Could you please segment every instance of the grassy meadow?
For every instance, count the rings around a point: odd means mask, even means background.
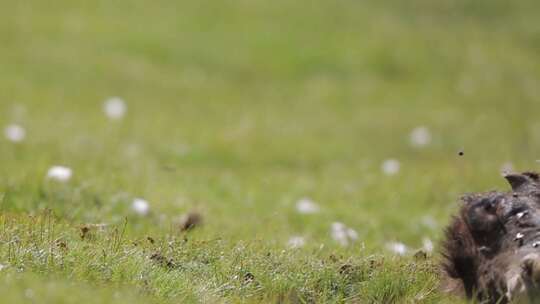
[[[500,174],[502,166],[523,170],[540,170],[540,9],[539,1],[467,0],[356,1],[346,0],[105,1],[4,1],[0,5],[0,128],[16,125],[25,129],[24,141],[14,142],[7,135],[0,138],[0,291],[4,303],[456,303],[438,290],[438,244],[461,193],[507,188]],[[104,112],[104,102],[115,95],[124,100],[127,110],[121,119],[110,119]],[[202,215],[203,223],[188,231],[180,229],[180,218],[191,211]],[[53,165],[71,168],[73,177],[62,182],[46,176]],[[423,126],[430,133],[424,146],[411,144],[411,131]],[[346,244],[335,239],[335,224],[348,226]],[[428,240],[435,246],[426,259],[413,256]],[[148,212],[133,209],[136,197],[148,202]],[[408,246],[400,255],[389,248],[391,243]],[[312,212],[299,213],[298,202],[304,201]]]

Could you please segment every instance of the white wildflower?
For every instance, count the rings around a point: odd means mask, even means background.
[[[343,246],[347,246],[352,242],[356,241],[358,238],[358,234],[354,229],[350,228],[349,228],[344,224],[340,222],[335,222],[331,224],[331,237],[337,242]]]
[[[120,119],[124,116],[127,110],[127,108],[126,104],[123,99],[122,99],[118,97],[111,97],[104,102],[104,104],[103,108],[106,115],[111,119],[116,119],[114,120]]]
[[[358,234],[354,229],[350,228],[348,228],[347,231],[347,235],[350,240],[355,241],[358,239]]]
[[[26,133],[25,129],[21,126],[16,124],[11,124],[6,127],[4,131],[5,137],[10,141],[16,143],[22,142],[25,138],[26,137]]]
[[[150,209],[149,204],[146,200],[139,198],[135,198],[132,203],[132,209],[138,214],[144,216],[148,214]]]
[[[399,172],[400,168],[400,163],[398,160],[394,159],[387,159],[389,160],[385,160],[382,165],[381,168],[384,174],[391,176],[396,174]]]
[[[431,253],[433,251],[434,247],[434,245],[430,238],[424,237],[422,241],[423,246],[422,246],[424,250],[428,253]]]
[[[287,243],[290,248],[299,248],[304,246],[306,242],[304,237],[300,236],[292,236],[288,241]]]
[[[331,224],[331,236],[332,238],[343,246],[347,246],[349,244],[346,230],[346,226],[342,223],[338,222],[336,222]]]
[[[410,141],[412,145],[418,147],[422,147],[428,145],[431,141],[431,133],[429,129],[423,125],[412,130],[411,134],[410,135]]]
[[[67,167],[61,166],[53,166],[48,170],[47,174],[47,178],[53,180],[60,182],[66,182],[70,180],[73,174],[72,169]]]
[[[409,251],[408,247],[404,244],[399,242],[390,242],[386,244],[386,248],[396,254],[401,255],[405,255]]]
[[[309,198],[302,198],[297,202],[296,207],[297,211],[302,214],[309,214],[318,213],[320,210],[319,206]]]

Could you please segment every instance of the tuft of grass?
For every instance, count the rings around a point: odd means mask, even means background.
[[[127,301],[132,296],[143,295],[137,302],[204,302],[230,299],[234,301],[263,302],[283,301],[288,302],[322,302],[367,301],[371,303],[401,301],[405,299],[425,303],[436,303],[441,297],[435,292],[437,271],[431,260],[414,261],[409,258],[386,258],[382,256],[339,256],[322,249],[313,250],[281,249],[261,242],[237,243],[219,239],[201,241],[192,239],[190,235],[178,236],[168,235],[158,238],[129,239],[124,237],[125,226],[101,228],[81,235],[77,228],[58,220],[49,210],[35,216],[17,215],[3,215],[0,219],[0,242],[5,245],[0,248],[0,257],[4,262],[1,276],[18,290],[25,287],[46,301],[53,301],[67,290],[79,288],[82,282],[103,293],[103,300],[121,298]],[[65,300],[69,302],[76,300],[87,301],[88,294],[82,293]],[[32,282],[51,277],[51,283],[38,284],[38,290],[33,290]],[[137,292],[130,291],[123,295],[121,290],[129,290],[129,286],[136,287]],[[13,292],[14,299],[21,295]],[[47,290],[42,296],[40,289]],[[67,277],[72,283],[65,283]]]

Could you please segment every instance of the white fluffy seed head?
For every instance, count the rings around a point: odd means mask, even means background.
[[[341,245],[343,246],[347,246],[349,245],[349,241],[345,232],[343,231],[333,231],[332,234],[332,238]]]
[[[47,177],[48,179],[60,182],[66,182],[70,180],[73,174],[73,173],[72,169],[64,166],[54,166],[49,169],[47,173]]]
[[[355,241],[358,239],[358,234],[354,229],[350,228],[348,228],[347,231],[347,235],[350,240]]]
[[[398,242],[390,242],[386,244],[386,248],[392,252],[399,255],[403,255],[407,254],[408,250],[408,248],[405,244]]]
[[[381,166],[381,169],[383,173],[389,176],[396,175],[398,172],[399,174],[400,168],[401,166],[399,161],[395,159],[388,159],[384,161]]]
[[[296,204],[296,208],[299,213],[304,214],[309,214],[318,213],[320,210],[319,206],[309,198],[301,198]]]
[[[335,222],[331,224],[331,237],[337,242],[343,246],[347,246],[349,243],[346,231],[346,225],[340,222]]]
[[[103,108],[105,113],[110,119],[117,120],[123,118],[127,110],[127,107],[125,101],[119,97],[111,97],[104,102],[104,104]]]
[[[418,147],[422,147],[427,145],[430,144],[431,140],[431,133],[429,129],[427,127],[423,126],[419,126],[412,130],[411,134],[410,135],[410,141],[413,146]]]
[[[146,200],[139,198],[135,198],[132,203],[132,209],[138,214],[144,216],[148,214],[150,210],[149,204]]]
[[[331,224],[331,232],[330,232],[332,239],[339,243],[340,245],[344,246],[348,246],[349,244],[358,240],[358,233],[353,229],[348,227],[343,223],[339,222],[335,222]]]
[[[25,139],[26,135],[26,131],[25,130],[22,126],[16,124],[12,124],[5,127],[4,132],[5,138],[12,142],[17,143],[21,142]]]
[[[431,253],[433,251],[434,247],[434,245],[430,238],[424,237],[422,241],[423,247],[423,248],[426,252]]]
[[[288,241],[287,243],[289,248],[299,248],[304,246],[306,242],[304,237],[300,236],[292,236]]]

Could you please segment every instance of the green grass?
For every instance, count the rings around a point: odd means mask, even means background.
[[[501,164],[512,161],[517,170],[538,169],[540,142],[540,25],[537,1],[389,1],[283,1],[237,0],[215,1],[56,1],[10,1],[0,4],[0,127],[16,122],[26,128],[28,138],[21,144],[0,140],[0,276],[2,299],[8,302],[71,303],[285,302],[422,303],[455,302],[438,291],[437,251],[425,261],[395,256],[384,248],[389,241],[403,242],[415,250],[426,236],[438,242],[461,193],[507,187],[499,175]],[[120,95],[128,104],[128,113],[122,121],[110,121],[101,111],[104,99]],[[330,237],[330,225],[337,220],[358,231],[359,241],[344,248]],[[179,231],[176,220],[189,210],[202,213],[205,224],[188,233]],[[434,140],[424,149],[410,146],[409,131],[422,124],[430,128]],[[74,178],[64,185],[45,179],[49,167],[60,164],[73,168]],[[308,215],[297,214],[294,204],[305,196],[319,203],[320,213]],[[131,211],[131,201],[138,196],[150,201],[150,215],[140,216]],[[399,159],[402,168],[396,176],[384,176],[379,166],[389,158]],[[80,226],[103,222],[109,226],[81,240]],[[306,246],[291,250],[286,243],[294,235],[305,236]],[[432,217],[438,225],[431,228],[421,223],[424,217]]]

